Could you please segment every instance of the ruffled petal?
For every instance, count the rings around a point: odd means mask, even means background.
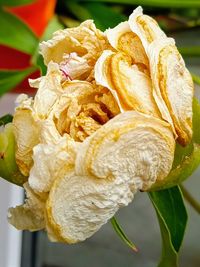
[[[26,200],[24,205],[18,206],[14,208],[9,208],[8,219],[9,223],[10,223],[18,229],[21,230],[25,230],[29,229],[30,231],[34,231],[43,229],[45,226],[45,220],[44,216],[45,206],[45,201],[33,192],[33,191],[29,186],[27,182],[25,185],[24,183],[24,187],[26,191]]]
[[[136,110],[147,114],[151,114],[159,118],[159,112],[156,105],[152,95],[152,86],[150,77],[146,74],[138,69],[137,65],[132,65],[131,57],[124,53],[120,52],[115,53],[106,49],[98,60],[95,66],[95,78],[97,83],[110,89],[111,92],[115,98],[122,112],[128,110]]]

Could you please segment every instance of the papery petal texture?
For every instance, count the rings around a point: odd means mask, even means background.
[[[97,29],[96,28],[92,20],[87,20],[79,26],[75,28],[68,29],[62,30],[55,32],[52,39],[46,42],[42,42],[40,45],[40,51],[44,58],[45,63],[48,64],[51,60],[59,64],[64,62],[67,55],[69,55],[72,53],[76,53],[77,56],[85,61],[85,66],[88,72],[91,72],[93,67],[103,50],[108,49],[110,46],[103,32]],[[69,76],[72,75],[69,70]],[[81,78],[77,76],[76,79]],[[83,62],[80,63],[83,64]]]
[[[51,189],[46,208],[47,209],[48,227],[51,228],[50,237],[54,234],[51,240],[62,239],[69,243],[74,243],[85,240],[93,234],[114,215],[120,207],[128,205],[133,198],[137,190],[144,190],[148,188],[157,180],[162,180],[169,172],[172,166],[175,143],[172,133],[168,124],[160,120],[134,111],[130,111],[116,116],[88,138],[78,147],[75,170],[71,170],[62,178],[57,179],[54,183]]]
[[[14,129],[14,133],[16,141],[16,161],[20,170],[21,171],[23,175],[28,176],[31,168],[33,164],[32,156],[33,152],[32,151],[34,146],[38,144],[39,142],[39,130],[38,126],[34,120],[32,116],[31,111],[28,109],[22,109],[20,108],[16,110],[13,120]]]
[[[141,7],[138,7],[129,18],[129,25],[132,31],[139,36],[141,40],[148,57],[150,66],[150,72],[153,85],[153,95],[161,113],[163,118],[170,123],[180,144],[184,146],[188,144],[191,140],[192,134],[192,102],[194,91],[194,85],[190,74],[186,67],[182,58],[175,45],[175,41],[171,38],[168,38],[165,34],[159,27],[156,21],[149,16],[143,15]]]
[[[8,217],[8,221],[18,229],[21,230],[27,230],[34,231],[43,229],[45,226],[44,214],[45,208],[45,203],[42,198],[41,198],[32,190],[28,184],[29,183],[24,183],[24,187],[26,191],[26,201],[24,205],[18,206],[14,208],[10,208],[9,211]]]

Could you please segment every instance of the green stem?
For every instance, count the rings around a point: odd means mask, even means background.
[[[200,214],[200,203],[197,202],[199,201],[196,201],[187,189],[182,185],[180,185],[181,189],[182,192],[184,197],[188,202],[194,209],[195,211],[196,209],[196,212]]]
[[[195,74],[191,73],[194,83],[195,83],[199,85],[200,85],[200,76],[199,76]]]

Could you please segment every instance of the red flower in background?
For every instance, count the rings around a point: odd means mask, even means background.
[[[23,22],[27,24],[39,39],[42,36],[49,21],[52,17],[54,13],[56,2],[56,0],[38,0],[31,4],[20,6],[7,8],[8,11],[13,14],[20,18]],[[9,47],[0,44],[0,69],[18,70],[27,68],[31,66],[30,60],[32,56]],[[15,89],[15,91],[20,92],[27,92],[29,93],[34,91],[30,89],[28,83],[28,78],[35,78],[39,76],[41,72],[37,71],[28,77],[20,84]]]
[[[26,23],[39,38],[43,33],[48,23],[50,18],[53,16],[56,2],[56,0],[36,0],[38,1],[34,1],[34,3],[28,5],[16,7],[9,8],[10,12],[16,15]]]

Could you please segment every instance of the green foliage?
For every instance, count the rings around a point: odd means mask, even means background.
[[[177,186],[172,188],[156,192],[149,193],[149,196],[153,204],[156,211],[160,227],[161,234],[162,238],[162,256],[158,267],[178,267],[178,253],[180,249],[184,235],[187,222],[187,214],[180,189]]]
[[[178,49],[180,53],[184,56],[191,57],[199,57],[200,55],[200,46],[190,46],[188,47],[179,47]]]
[[[4,115],[4,116],[0,118],[0,126],[3,126],[7,124],[8,123],[12,122],[13,118],[14,117],[10,114],[8,114]]]
[[[115,26],[119,23],[123,21],[127,20],[127,17],[119,12],[101,3],[89,3],[79,4],[75,2],[71,1],[65,1],[66,5],[73,15],[75,15],[79,20],[83,21],[87,19],[93,19],[98,29],[104,30],[110,27],[114,27]]]
[[[33,2],[35,2],[35,0],[0,0],[0,5],[7,6],[17,6],[29,4]]]
[[[113,3],[124,4],[137,5],[155,7],[161,7],[170,8],[174,7],[179,8],[185,8],[189,7],[194,8],[199,8],[200,6],[200,1],[198,0],[157,0],[80,0],[78,1],[81,2],[100,2]],[[74,0],[70,0],[73,1],[75,1]],[[76,0],[77,2],[78,0]]]
[[[136,247],[132,242],[127,236],[124,232],[123,230],[117,221],[115,217],[114,217],[110,220],[113,227],[117,234],[123,242],[127,245],[133,250],[137,252],[137,248]]]
[[[25,77],[26,77],[30,74],[34,72],[36,69],[35,67],[31,67],[21,71],[15,71],[1,70],[0,73],[0,96],[1,96],[12,88],[13,88],[22,81],[23,81]]]
[[[30,30],[28,26],[15,16],[7,12],[2,9],[0,9],[0,23],[1,27],[0,34],[0,44],[2,44],[18,50],[28,54],[32,54],[35,50],[38,44],[38,40],[34,33]]]

